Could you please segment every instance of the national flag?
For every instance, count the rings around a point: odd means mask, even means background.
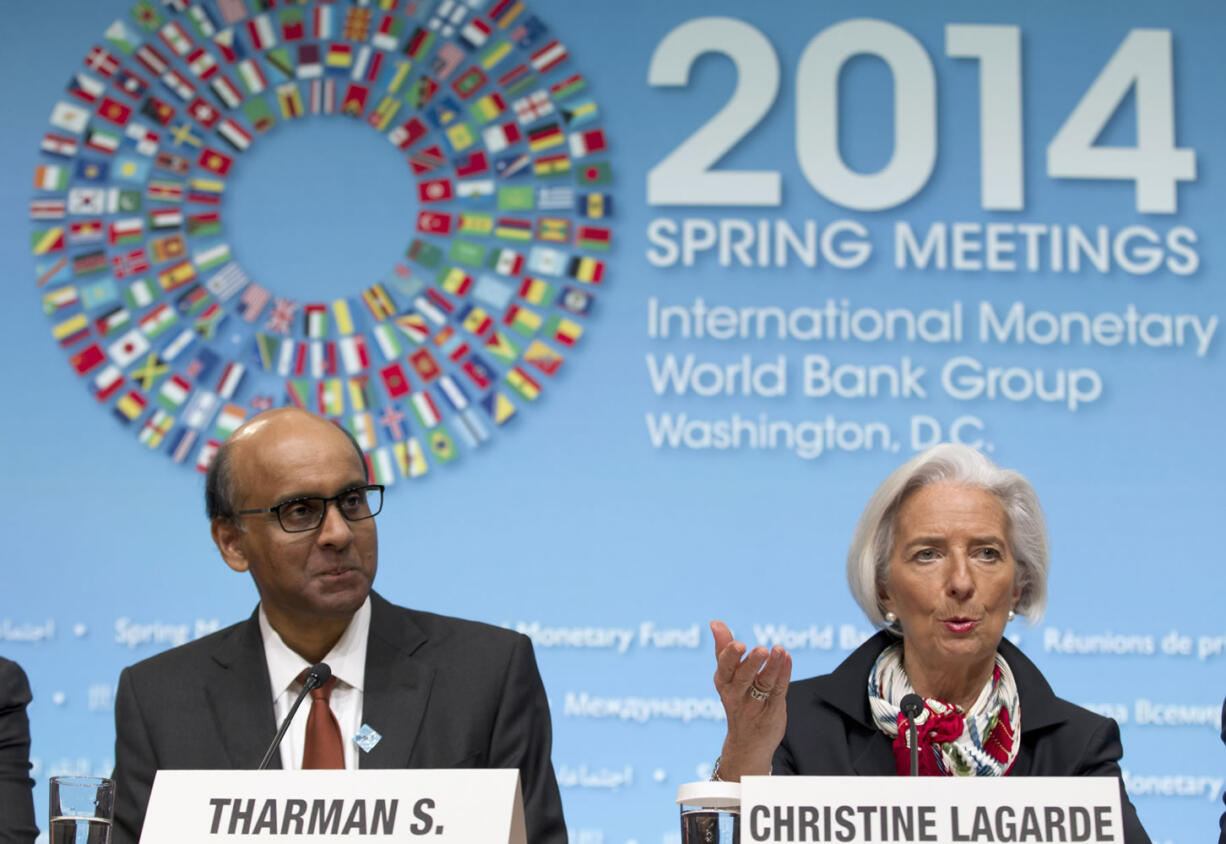
[[[138,418],[144,411],[147,405],[147,400],[137,390],[130,390],[119,399],[114,409],[116,416],[126,424]]]
[[[567,258],[565,253],[555,248],[543,246],[534,246],[530,251],[527,263],[528,270],[534,273],[553,276],[561,275],[565,271]]]
[[[376,401],[376,397],[371,379],[368,375],[358,375],[346,379],[347,391],[351,407],[356,411],[364,411],[373,407]]]
[[[187,113],[204,129],[212,129],[217,123],[221,116],[220,111],[202,98],[196,96],[187,106]]]
[[[513,250],[503,248],[491,249],[487,265],[496,272],[502,275],[511,276],[520,275],[525,265],[523,255]]]
[[[231,118],[224,118],[218,126],[217,132],[232,148],[239,152],[245,151],[250,145],[253,139],[251,134]]]
[[[175,419],[163,410],[157,409],[143,424],[138,440],[149,449],[155,449],[160,446],[167,433],[172,429]]]
[[[321,338],[327,335],[327,305],[320,303],[309,303],[303,306],[304,326],[305,333],[308,338]]]
[[[603,280],[605,266],[603,262],[592,258],[577,256],[573,256],[568,263],[566,271],[567,275],[579,281],[594,284],[600,284]]]
[[[48,263],[44,262],[35,263],[36,285],[41,286],[51,281],[66,281],[70,274],[69,270],[70,264],[67,257],[60,257]]]
[[[542,306],[547,306],[552,303],[555,293],[554,286],[540,279],[527,275],[522,281],[519,291],[519,296],[527,302]]]
[[[252,283],[247,285],[239,299],[238,308],[239,317],[251,324],[257,320],[271,298],[271,294],[267,289],[257,284]]]
[[[522,138],[518,125],[512,121],[486,128],[482,132],[482,138],[487,149],[493,153],[499,152],[506,149],[511,145],[518,143]]]
[[[484,345],[485,350],[495,358],[505,363],[512,363],[519,357],[520,348],[504,334],[494,329],[486,339]]]
[[[150,209],[148,216],[151,230],[163,230],[177,228],[183,224],[184,216],[182,209],[173,207]]]
[[[430,327],[422,314],[410,311],[395,318],[394,323],[399,330],[411,341],[416,344],[421,344],[429,337]]]
[[[77,305],[80,300],[75,286],[69,285],[46,292],[42,298],[42,306],[45,314],[50,315],[65,308]]]
[[[466,57],[465,53],[452,42],[444,42],[434,54],[431,59],[429,66],[430,73],[441,81],[445,81],[462,64]]]
[[[459,214],[458,232],[463,234],[476,235],[488,235],[492,233],[494,225],[494,216],[488,213],[466,211]]]
[[[83,59],[84,66],[110,79],[120,67],[120,60],[102,47],[94,46]]]
[[[385,360],[391,361],[397,359],[402,352],[402,348],[395,328],[390,323],[382,323],[374,326],[373,331],[376,341]]]
[[[569,242],[571,234],[571,222],[568,218],[554,217],[541,217],[537,219],[535,235],[536,239],[547,242],[564,243]]]
[[[468,178],[489,172],[489,162],[486,153],[482,150],[475,150],[463,156],[457,157],[453,163],[456,176],[461,179]]]
[[[233,166],[234,159],[218,151],[205,146],[201,152],[197,162],[199,166],[218,176],[225,177]]]
[[[484,70],[491,70],[504,60],[511,52],[512,48],[509,42],[502,39],[497,39],[489,48],[483,52],[479,58],[479,63]]]
[[[152,303],[157,295],[156,289],[148,279],[139,279],[129,284],[124,291],[124,298],[129,307],[136,309],[142,308]]]
[[[367,474],[374,484],[391,485],[395,483],[394,464],[392,454],[386,446],[374,450],[366,455]]]
[[[131,322],[131,314],[127,309],[121,306],[117,306],[98,315],[94,320],[94,328],[102,338],[109,337],[119,332],[127,329]]]
[[[588,193],[578,195],[576,202],[576,210],[581,216],[591,219],[601,219],[612,215],[613,208],[613,199],[611,195],[604,193]]]
[[[535,83],[536,78],[531,72],[528,63],[522,63],[512,68],[499,77],[498,82],[506,95],[517,96]]]
[[[493,391],[484,397],[481,402],[482,406],[490,416],[494,424],[501,426],[515,416],[516,409],[513,403],[500,391]]]
[[[283,118],[288,120],[303,116],[304,109],[299,88],[295,83],[290,82],[277,86],[276,93],[278,104]]]
[[[602,227],[586,225],[581,225],[576,228],[575,244],[581,248],[605,251],[609,249],[611,240],[611,230],[606,227]]]
[[[453,442],[444,428],[440,427],[429,432],[428,440],[431,451],[440,463],[448,463],[457,456]]]
[[[67,204],[65,199],[60,198],[32,199],[29,204],[29,219],[34,220],[53,220],[66,218],[67,212]]]
[[[419,201],[424,203],[431,202],[447,201],[453,199],[452,184],[450,179],[436,179],[434,180],[427,180],[419,183],[418,188]]]
[[[143,44],[135,53],[136,60],[147,70],[155,76],[160,76],[168,69],[169,65],[166,59],[152,46],[148,44]]]
[[[385,96],[367,118],[367,123],[380,132],[384,131],[394,118],[400,107],[400,101],[391,96]]]
[[[462,199],[479,200],[494,195],[496,188],[495,182],[491,179],[475,179],[471,178],[457,181],[455,186],[456,196]]]
[[[472,66],[452,82],[452,90],[463,99],[467,99],[486,84],[487,78],[478,66]]]
[[[363,291],[362,297],[373,318],[378,322],[387,318],[396,312],[396,305],[382,284],[377,283]]]
[[[113,364],[108,364],[94,376],[93,381],[94,394],[98,402],[105,403],[122,388],[126,381],[121,369]]]
[[[85,133],[85,145],[93,151],[101,152],[105,155],[112,155],[119,147],[120,137],[119,132],[101,128],[101,126],[89,126]]]
[[[514,288],[510,285],[494,276],[483,274],[477,281],[470,295],[473,299],[486,305],[492,309],[501,310],[509,303],[514,293]]]
[[[67,88],[68,93],[88,104],[93,104],[104,94],[107,84],[93,75],[83,72],[76,72],[70,78]]]
[[[407,56],[415,61],[421,61],[429,52],[436,36],[424,27],[417,27],[407,41],[404,52]]]
[[[575,127],[585,125],[594,121],[600,116],[595,100],[587,99],[565,103],[560,108],[561,115],[568,126]]]
[[[176,21],[171,21],[163,26],[158,33],[162,41],[172,52],[181,57],[186,57],[194,48],[193,41],[183,26]]]
[[[161,349],[161,357],[168,362],[172,362],[194,345],[196,338],[195,332],[189,328],[185,328]],[[195,367],[194,361],[191,367]],[[198,377],[196,374],[190,377]]]
[[[520,124],[528,125],[553,113],[555,109],[553,103],[545,89],[538,89],[513,101],[512,107]]]
[[[152,179],[147,184],[145,196],[152,201],[167,202],[181,202],[184,197],[184,184],[179,181],[163,179]]]
[[[405,96],[406,101],[412,108],[423,109],[437,93],[440,85],[432,77],[424,75],[416,80]]]
[[[581,158],[591,154],[606,151],[608,146],[604,131],[599,129],[585,131],[573,132],[568,137],[569,150],[574,158]]]
[[[317,40],[325,42],[333,38],[333,9],[329,6],[319,5],[312,11],[312,29],[313,37]]]
[[[275,122],[273,114],[266,101],[262,98],[254,98],[243,104],[242,109],[244,114],[257,132],[263,133],[271,129]]]
[[[340,106],[340,112],[345,115],[356,118],[361,117],[366,107],[366,103],[369,96],[370,87],[351,82],[347,87]]]
[[[128,182],[143,183],[147,180],[150,169],[150,162],[144,157],[125,154],[116,157],[111,171],[114,179]],[[139,199],[139,191],[134,191],[135,198]]]
[[[62,157],[74,157],[78,151],[78,141],[71,137],[54,133],[45,133],[40,144],[40,150],[46,153]]]
[[[526,173],[531,163],[531,159],[527,153],[512,152],[498,158],[494,161],[494,169],[499,178],[508,179]],[[532,208],[531,189],[528,187],[528,204],[518,207]],[[508,189],[500,189],[500,202],[501,203],[501,190],[519,190],[518,188]],[[500,203],[501,208],[509,207]]]
[[[37,165],[34,172],[33,185],[35,189],[46,191],[62,191],[69,185],[70,173],[67,167],[59,165]]]
[[[530,63],[537,73],[546,73],[565,61],[568,57],[568,52],[561,42],[554,40],[545,45],[530,56]]]
[[[565,152],[560,152],[538,156],[533,163],[533,173],[540,177],[554,177],[567,174],[571,169],[571,162]]]
[[[159,379],[169,373],[169,367],[156,352],[149,354],[143,363],[133,370],[132,376],[142,390],[146,392],[152,389]]]
[[[235,264],[231,264],[216,274],[206,282],[206,287],[223,302],[239,290],[248,281],[245,275]],[[229,246],[225,243],[218,243],[194,253],[192,259],[198,270],[210,270],[228,263],[231,259]]]
[[[97,343],[92,343],[70,357],[70,364],[78,376],[87,374],[107,361],[105,353]]]
[[[503,323],[525,337],[531,338],[538,332],[543,322],[542,316],[527,308],[513,304],[508,307],[503,317]]]
[[[612,173],[610,165],[606,162],[584,164],[577,168],[576,173],[577,181],[583,185],[604,185],[612,182]]]
[[[335,378],[330,378],[317,381],[317,412],[322,415],[335,417],[341,415],[344,411],[344,390],[342,380]]]
[[[416,392],[410,396],[410,407],[419,424],[424,428],[429,429],[438,425],[442,420],[441,415],[429,394],[425,392]]]
[[[213,36],[212,41],[224,62],[231,65],[245,58],[246,50],[240,39],[236,37],[235,30],[230,26]]]
[[[247,412],[243,406],[233,403],[228,403],[222,407],[217,417],[212,436],[219,441],[224,441],[246,420]]]
[[[377,445],[378,440],[372,416],[369,412],[354,413],[350,418],[347,427],[360,449],[365,452],[370,450]]]
[[[427,384],[439,376],[442,372],[437,362],[426,347],[421,347],[408,356],[409,363],[420,379]]]
[[[378,371],[389,396],[392,400],[396,400],[410,393],[410,386],[402,366],[397,362],[392,362]]]
[[[478,355],[474,354],[467,358],[462,365],[461,369],[479,390],[483,391],[489,388],[495,376],[493,371]]]
[[[350,374],[364,370],[369,367],[369,358],[366,347],[364,335],[350,335],[340,338],[338,343],[341,360],[346,372]]]
[[[89,321],[85,314],[78,313],[58,323],[52,327],[52,337],[63,347],[68,347],[75,344],[90,334]]]
[[[440,145],[434,144],[410,154],[409,159],[409,164],[415,175],[419,175],[437,169],[446,163],[446,158]]]
[[[458,39],[472,49],[477,49],[485,45],[492,31],[491,25],[484,20],[474,16],[460,29]]]
[[[438,380],[438,392],[451,407],[458,413],[468,407],[469,401],[467,394],[461,386],[449,375],[442,375]]]
[[[483,265],[485,254],[485,247],[477,243],[458,238],[452,240],[449,255],[451,260],[474,267],[479,267]]]
[[[112,270],[116,278],[121,279],[140,273],[148,271],[150,266],[146,252],[142,247],[111,257]]]
[[[195,269],[189,259],[176,264],[169,266],[158,273],[157,278],[163,290],[170,291],[178,288],[193,281],[196,277]]]
[[[403,19],[393,14],[384,14],[381,18],[379,24],[374,34],[370,36],[370,41],[377,49],[389,52],[395,52],[399,46],[399,41],[403,31]],[[355,40],[366,40],[365,37]]]
[[[440,248],[419,239],[414,239],[406,253],[408,258],[426,267],[435,268],[441,262],[443,254]]]
[[[494,326],[493,320],[485,310],[472,304],[466,304],[459,315],[461,325],[466,331],[475,336],[481,337]]]
[[[73,274],[78,276],[90,274],[105,270],[107,264],[105,250],[100,249],[93,251],[76,255],[72,260],[72,268]]]
[[[453,221],[452,214],[426,211],[420,211],[417,217],[416,230],[425,234],[446,235],[451,234]]]
[[[254,95],[262,92],[268,88],[268,81],[256,58],[242,59],[235,67],[240,81],[246,89],[248,93]]]
[[[219,397],[227,400],[233,397],[241,384],[245,374],[245,366],[237,361],[229,361],[225,366],[218,380],[215,390]]]
[[[262,14],[246,22],[245,26],[252,49],[258,52],[262,52],[276,45],[276,37],[274,27],[267,14]]]
[[[557,82],[550,86],[550,92],[555,99],[560,100],[566,99],[582,91],[586,86],[586,82],[584,78],[581,74],[574,74]]]
[[[121,67],[116,75],[115,80],[115,85],[117,89],[135,101],[140,101],[147,93],[150,83],[145,79],[126,67]]]
[[[473,283],[472,278],[458,267],[444,267],[439,274],[437,282],[447,292],[457,296],[464,296]]]
[[[176,374],[169,377],[162,385],[155,399],[160,406],[166,410],[172,412],[178,410],[187,400],[192,390],[191,382],[182,376]]]
[[[532,239],[532,221],[527,219],[511,217],[499,217],[493,232],[497,239],[524,242]]]
[[[582,326],[565,317],[554,315],[549,319],[544,328],[544,335],[567,347],[573,347],[583,332]]]
[[[476,143],[477,137],[469,123],[462,121],[450,126],[444,130],[444,134],[453,150],[459,152],[464,150]]]
[[[215,394],[206,390],[197,390],[189,398],[181,418],[182,423],[188,427],[198,431],[203,429],[216,412],[219,399]]]
[[[105,278],[79,287],[79,293],[82,306],[87,310],[95,310],[101,307],[111,305],[119,300],[119,294],[116,286],[110,278]]]
[[[539,395],[541,391],[540,384],[531,377],[518,365],[508,370],[505,376],[506,383],[523,398],[533,402]]]
[[[125,245],[140,241],[144,235],[144,229],[143,220],[138,217],[117,219],[110,223],[108,241],[111,246]]]
[[[403,476],[413,478],[425,475],[428,471],[428,466],[420,445],[416,438],[409,437],[406,441],[394,443],[392,447],[398,465]]]
[[[121,19],[117,19],[104,30],[103,37],[114,48],[130,56],[140,43],[142,39],[141,35]]]
[[[298,305],[294,301],[282,298],[276,298],[273,303],[273,308],[266,325],[267,330],[282,334],[288,334],[291,328],[292,321],[298,309]]]
[[[387,134],[389,139],[398,149],[406,150],[429,131],[424,123],[416,115]]]
[[[322,57],[319,46],[311,43],[297,45],[297,58],[295,74],[298,79],[316,79],[322,77],[324,68]]]
[[[107,347],[108,357],[119,367],[126,368],[151,349],[147,338],[138,328],[132,328],[120,336]]]
[[[80,135],[85,129],[89,121],[90,111],[71,103],[61,101],[54,106],[49,120],[54,127],[73,134]]]
[[[167,126],[175,119],[176,111],[172,106],[153,96],[149,96],[141,106],[141,113],[163,126]]]
[[[194,4],[187,9],[188,19],[201,37],[206,38],[214,38],[219,28],[221,23],[210,8],[203,4]]]
[[[300,9],[292,8],[286,8],[280,14],[281,36],[284,41],[298,41],[306,38],[306,24],[304,16]]]
[[[243,94],[234,83],[226,76],[220,75],[210,81],[210,87],[226,109],[236,109],[243,101]]]
[[[208,339],[215,336],[226,319],[226,313],[219,303],[214,302],[195,318],[193,325],[194,330],[204,338]]]
[[[195,48],[185,59],[188,68],[195,76],[203,81],[207,81],[213,78],[219,71],[216,61],[210,53],[202,48]]]

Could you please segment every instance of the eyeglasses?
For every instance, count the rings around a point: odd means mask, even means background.
[[[338,510],[345,519],[352,522],[374,518],[381,510],[384,485],[369,485],[349,489],[333,497],[305,497],[287,501],[270,508],[252,509],[237,511],[236,515],[275,514],[282,529],[290,533],[306,532],[317,529],[324,521],[328,503],[334,502]]]

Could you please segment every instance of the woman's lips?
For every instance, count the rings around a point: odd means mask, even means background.
[[[956,633],[967,633],[974,629],[978,622],[973,619],[960,617],[943,619],[943,623],[949,631]]]

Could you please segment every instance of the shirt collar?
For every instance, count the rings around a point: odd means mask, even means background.
[[[337,681],[361,692],[364,686],[365,660],[371,614],[371,604],[369,595],[354,614],[344,633],[322,661],[327,663]],[[272,626],[261,603],[258,610],[258,617],[274,700],[288,690],[300,687],[296,679],[302,671],[311,665],[291,649]]]

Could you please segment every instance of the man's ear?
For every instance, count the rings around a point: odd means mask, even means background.
[[[233,570],[239,572],[245,572],[249,570],[249,561],[245,552],[244,533],[240,527],[231,519],[224,517],[218,517],[211,522],[211,535],[221,555],[228,566]]]

